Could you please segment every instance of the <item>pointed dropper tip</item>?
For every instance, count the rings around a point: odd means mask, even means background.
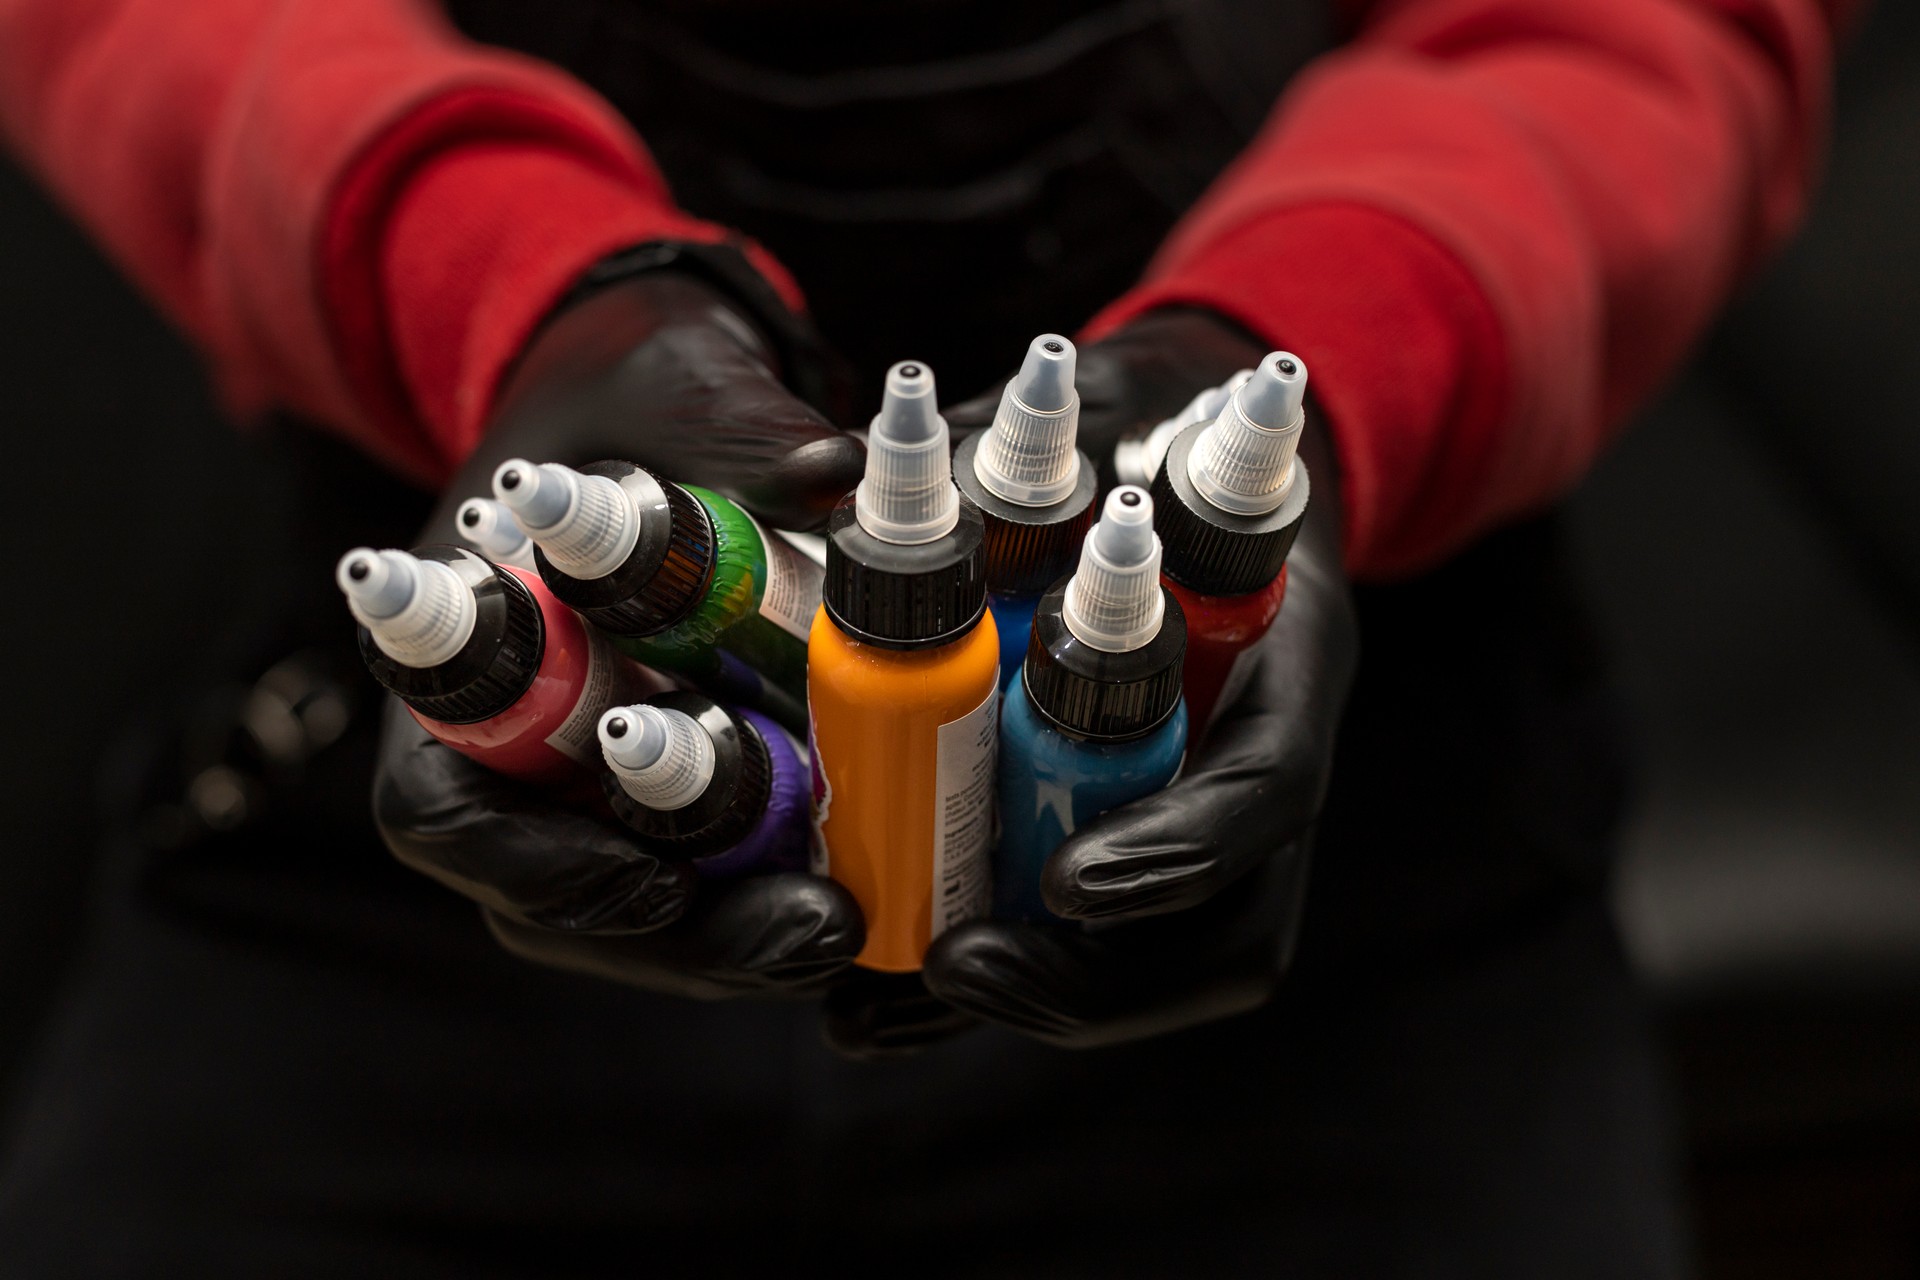
[[[415,577],[400,567],[412,559],[404,552],[380,552],[368,547],[360,547],[347,552],[336,565],[336,583],[352,605],[365,616],[378,619],[394,616],[403,610],[412,599],[416,589]]]
[[[944,424],[937,411],[934,380],[931,369],[915,360],[895,364],[887,374],[880,411],[872,426],[870,434],[884,437],[887,441],[901,445],[912,445],[930,440],[943,433]]]
[[[1165,612],[1159,580],[1161,549],[1153,528],[1153,502],[1146,491],[1136,486],[1119,486],[1107,498],[1100,518],[1083,548],[1080,564],[1069,583],[1062,603],[1063,623],[1078,640],[1097,650],[1112,653],[1132,651],[1151,641],[1158,634]]]
[[[1240,410],[1254,425],[1270,431],[1282,430],[1290,425],[1300,410],[1308,380],[1305,363],[1287,352],[1273,352],[1266,356],[1239,393]]]
[[[865,473],[855,495],[857,522],[867,534],[894,545],[917,545],[942,537],[956,526],[958,515],[958,489],[952,484],[947,424],[937,411],[934,376],[925,364],[906,360],[889,369],[879,413],[871,422]]]
[[[563,474],[569,469],[553,464],[538,466],[523,458],[512,458],[502,463],[495,471],[492,484],[494,497],[518,518],[524,529],[545,529],[559,521],[571,505],[571,497]]]
[[[613,708],[603,714],[598,726],[599,741],[608,760],[628,770],[644,770],[656,763],[664,752],[668,741],[668,732],[664,717],[658,709],[641,705]]]
[[[1095,544],[1102,557],[1115,567],[1128,567],[1143,564],[1152,556],[1155,546],[1152,501],[1145,489],[1130,485],[1118,487],[1110,493],[1104,505],[1101,517],[1094,530]]]
[[[1075,394],[1076,350],[1069,340],[1057,334],[1042,334],[1031,343],[1011,389],[1020,403],[1036,413],[1048,414],[1060,412],[1072,404]]]

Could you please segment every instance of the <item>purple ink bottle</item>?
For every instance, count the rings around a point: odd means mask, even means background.
[[[672,691],[607,711],[598,722],[599,741],[609,771],[603,783],[614,814],[660,856],[692,861],[701,875],[724,876],[805,869],[811,779],[791,740],[774,721],[751,711],[728,708],[697,692]]]

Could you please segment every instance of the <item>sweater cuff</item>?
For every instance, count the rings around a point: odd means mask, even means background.
[[[1143,283],[1095,316],[1084,336],[1096,340],[1149,310],[1175,306],[1206,307],[1306,359],[1315,398],[1328,420],[1341,466],[1347,567],[1356,578],[1395,578],[1429,566],[1469,539],[1499,512],[1498,495],[1481,493],[1507,399],[1506,352],[1498,319],[1484,292],[1455,256],[1418,227],[1398,216],[1363,204],[1327,203],[1269,211],[1174,261],[1156,261]]]
[[[323,243],[321,274],[342,366],[363,415],[370,446],[418,479],[441,484],[479,442],[502,380],[539,325],[594,264],[613,253],[653,239],[715,244],[732,239],[727,230],[677,211],[644,155],[573,115],[519,95],[480,88],[447,95],[415,111],[363,155],[335,196]],[[791,306],[801,305],[791,278],[754,245],[736,242]]]

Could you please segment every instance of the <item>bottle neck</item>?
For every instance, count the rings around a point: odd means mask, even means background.
[[[988,590],[997,594],[1037,596],[1075,567],[1080,547],[1097,513],[1098,473],[1083,453],[1074,487],[1061,498],[1041,506],[1025,506],[994,494],[980,478],[976,463],[987,434],[978,432],[963,441],[954,458],[954,478],[963,496],[981,510],[984,524],[984,553]]]
[[[1278,576],[1304,519],[1310,494],[1310,482],[1305,463],[1297,457],[1291,462],[1293,474],[1284,500],[1272,512],[1257,516],[1238,516],[1214,506],[1195,488],[1189,473],[1189,460],[1207,424],[1191,426],[1174,439],[1150,489],[1155,505],[1155,527],[1163,545],[1163,575],[1190,590],[1205,596],[1237,596],[1260,590]]]
[[[973,630],[986,610],[986,590],[983,516],[974,504],[962,497],[955,528],[938,539],[917,545],[897,545],[875,538],[859,524],[851,495],[835,508],[829,525],[823,599],[833,623],[850,638],[892,649],[920,649],[951,643]]]
[[[1092,741],[1119,742],[1146,736],[1168,720],[1180,701],[1186,645],[1185,617],[1177,598],[1162,587],[1164,612],[1158,632],[1139,649],[1107,653],[1080,642],[1067,627],[1064,612],[1066,583],[1044,594],[1036,611],[1021,676],[1029,701],[1041,718],[1068,736]]]
[[[473,591],[476,613],[472,633],[456,654],[444,662],[425,668],[402,665],[381,650],[366,627],[359,627],[359,644],[363,660],[376,680],[422,716],[443,724],[471,724],[488,720],[509,710],[528,691],[544,660],[545,626],[541,609],[531,590],[507,570],[498,568],[465,548],[436,544],[418,548],[412,553],[422,560],[445,564],[461,577]]]
[[[535,561],[542,578],[558,599],[613,636],[643,637],[669,629],[693,612],[709,590],[718,556],[718,536],[711,513],[687,490],[626,461],[602,461],[580,468],[581,475],[607,477],[618,484],[638,515],[638,533],[631,551],[612,571],[598,578],[576,578],[559,569],[536,547]]]

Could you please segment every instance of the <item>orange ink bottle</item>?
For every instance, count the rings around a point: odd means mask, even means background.
[[[866,478],[833,512],[828,539],[824,600],[811,628],[808,652],[808,693],[814,812],[813,870],[845,885],[863,909],[868,936],[856,963],[883,972],[917,972],[929,943],[948,927],[985,914],[990,906],[1000,646],[986,603],[983,518],[953,484],[947,425],[937,412],[933,376],[923,363],[903,362],[889,370],[881,410],[871,424]]]

